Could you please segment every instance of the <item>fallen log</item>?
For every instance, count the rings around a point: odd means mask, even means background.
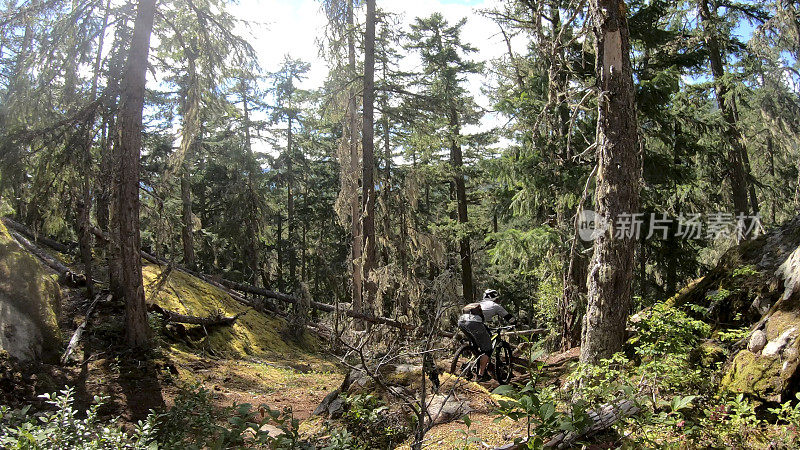
[[[89,323],[90,318],[100,300],[101,296],[102,295],[98,294],[88,308],[83,321],[77,328],[73,334],[65,351],[60,360],[62,365],[65,365],[69,360],[72,354],[76,349],[81,339],[83,334]],[[108,294],[106,301],[111,301],[112,296]]]
[[[296,297],[286,294],[246,284],[216,278],[169,262],[140,249],[141,257],[151,263],[159,265],[172,265],[178,270],[203,280],[225,292],[238,302],[262,312],[281,313],[269,307],[266,303],[247,299],[233,291],[241,291],[293,304],[297,304],[300,300]],[[412,325],[389,318],[369,315],[350,310],[340,311],[349,317],[377,324],[382,324],[409,331],[415,329]],[[310,306],[325,312],[334,312],[336,308],[329,304],[312,301]],[[96,237],[105,241],[109,241],[109,236],[102,230],[94,226],[89,229]],[[60,245],[56,242],[48,239],[47,242],[41,241],[45,245],[52,246],[49,244]],[[442,335],[446,337],[453,337],[453,334],[444,332]],[[21,225],[15,223],[16,225],[31,233]],[[65,248],[62,244],[61,248]]]
[[[199,278],[220,289],[236,301],[261,312],[270,311],[277,314],[278,312],[270,309],[264,302],[258,302],[249,300],[230,289],[213,280],[209,277],[182,267],[165,260],[157,257],[143,250],[140,250],[141,257],[151,263],[162,266],[171,266],[180,271]],[[91,227],[91,231],[96,237],[108,242],[109,238],[105,232],[96,227]]]
[[[247,312],[247,310],[240,312],[233,316],[224,316],[220,313],[207,317],[201,317],[181,314],[176,312],[164,309],[157,305],[152,305],[149,309],[159,314],[170,322],[207,326],[226,325],[232,325],[236,320]]]
[[[300,300],[297,297],[246,284],[233,282],[221,278],[218,282],[231,289],[271,298],[293,304],[297,304]],[[353,318],[377,324],[382,324],[410,331],[414,329],[412,325],[404,323],[385,317],[369,315],[350,310],[339,311]],[[325,312],[335,312],[336,309],[334,305],[314,301],[310,301],[310,306]]]
[[[589,437],[612,426],[616,422],[639,412],[639,407],[632,400],[623,400],[614,404],[606,404],[596,409],[587,411],[591,424],[579,431],[562,432],[550,438],[544,445],[545,448],[554,448],[561,449],[571,447],[575,442]],[[507,444],[493,449],[495,450],[520,450],[528,447],[526,439],[521,442]]]
[[[14,231],[9,232],[17,241],[21,246],[36,256],[46,265],[58,273],[60,283],[73,287],[79,287],[87,284],[84,275],[73,272],[66,266],[32,243],[22,235]]]
[[[2,220],[7,227],[38,243],[43,244],[61,253],[70,253],[73,251],[70,247],[52,239],[34,233],[29,229],[23,225],[7,217],[3,217]]]

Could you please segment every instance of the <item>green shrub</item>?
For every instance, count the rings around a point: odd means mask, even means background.
[[[255,447],[261,448],[301,450],[315,448],[310,444],[302,441],[298,434],[299,421],[293,418],[291,409],[276,411],[264,406],[255,411],[250,404],[235,405],[224,408],[214,408],[209,393],[201,387],[194,386],[181,390],[172,408],[160,413],[151,412],[145,421],[139,421],[131,432],[126,432],[116,420],[101,421],[97,414],[106,399],[95,396],[95,404],[81,414],[74,407],[74,388],[68,388],[57,394],[46,394],[41,397],[55,410],[31,414],[30,405],[17,411],[0,405],[0,448],[9,449],[134,449],[191,449],[210,448],[214,449]],[[262,428],[266,424],[273,424],[281,433],[274,436]]]
[[[10,449],[108,449],[119,448],[142,449],[158,448],[155,443],[155,422],[151,419],[138,423],[133,433],[125,433],[116,421],[102,423],[98,417],[98,411],[106,399],[95,396],[95,404],[85,411],[85,418],[81,418],[78,410],[74,409],[74,388],[68,388],[57,394],[45,394],[40,397],[56,409],[38,414],[30,414],[30,406],[13,411],[4,406],[0,408],[0,447]]]
[[[409,428],[400,415],[392,413],[382,400],[378,397],[370,394],[357,394],[344,397],[345,411],[342,418],[346,428],[355,439],[356,443],[364,448],[393,448],[402,442],[409,434]],[[355,445],[350,448],[357,448]]]

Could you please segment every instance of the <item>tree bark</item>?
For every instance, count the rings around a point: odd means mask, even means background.
[[[184,264],[188,267],[194,269],[196,265],[193,240],[193,219],[191,193],[191,184],[188,173],[189,169],[185,161],[181,169],[180,184],[182,211],[182,216],[181,239],[182,243]]]
[[[598,172],[595,204],[599,215],[606,223],[613,225],[621,214],[633,214],[637,212],[642,165],[638,144],[636,114],[634,103],[634,88],[630,58],[629,32],[625,15],[626,7],[622,0],[593,0],[590,5],[590,18],[596,41],[596,66],[599,96],[598,100],[597,149]],[[588,284],[588,306],[584,321],[581,343],[581,363],[595,364],[622,349],[625,338],[625,328],[631,297],[636,236],[615,236],[615,232],[610,228],[594,240],[594,254],[589,267]]]
[[[358,146],[358,128],[356,96],[356,89],[350,88],[349,99],[347,111],[350,157],[349,180],[351,187],[352,197],[350,201],[352,247],[351,251],[352,271],[352,309],[359,312],[363,309],[362,300],[362,251],[360,202],[358,192],[359,157]],[[348,48],[348,62],[349,72],[354,78],[356,73],[355,54],[355,30],[353,4],[353,0],[347,0]]]
[[[297,262],[296,249],[295,226],[294,195],[293,148],[292,117],[289,115],[287,129],[287,151],[286,155],[287,179],[287,232],[289,267],[289,290],[293,292],[297,286],[296,271]]]
[[[200,88],[196,65],[196,56],[194,48],[186,48],[188,83],[183,101],[183,118],[181,140],[178,159],[180,174],[180,182],[182,213],[182,229],[181,234],[183,250],[184,264],[191,269],[196,268],[196,263],[193,240],[194,226],[192,207],[190,172],[190,166],[200,126]]]
[[[248,230],[249,247],[247,250],[247,263],[251,273],[251,281],[253,285],[258,286],[261,281],[261,272],[259,264],[259,253],[260,243],[258,238],[259,232],[259,228],[258,211],[255,205],[256,196],[255,187],[256,181],[253,173],[258,170],[257,162],[252,150],[252,139],[250,129],[250,123],[247,84],[244,76],[240,81],[243,109],[243,124],[245,139],[245,146],[248,158],[247,166],[248,182],[248,191],[253,204],[249,206],[249,219]]]
[[[279,211],[276,217],[277,226],[276,224],[276,231],[277,235],[276,240],[277,266],[276,277],[277,275],[277,285],[279,290],[283,290],[284,286],[283,271],[283,261],[284,257],[283,250],[283,219],[281,214]]]
[[[118,231],[120,250],[121,285],[125,306],[126,343],[131,347],[144,348],[150,345],[151,332],[147,319],[140,258],[139,183],[140,156],[142,144],[142,117],[146,80],[147,63],[155,10],[156,0],[139,0],[134,29],[123,81],[122,98],[120,110],[120,149],[118,162],[118,190],[117,201]]]
[[[449,113],[449,122],[451,134],[451,140],[450,157],[454,172],[453,183],[455,190],[457,202],[457,218],[459,223],[464,225],[468,223],[466,190],[463,172],[463,157],[461,145],[459,140],[460,136],[460,128],[458,114],[454,106],[452,106]],[[459,241],[459,248],[461,271],[462,291],[464,299],[467,303],[472,302],[475,297],[473,284],[471,254],[470,242],[468,236],[464,236]]]
[[[363,279],[365,286],[364,310],[371,311],[376,307],[375,302],[378,285],[369,277],[376,264],[375,219],[374,158],[374,77],[375,55],[375,0],[366,0],[367,14],[366,22],[365,49],[363,100],[362,155],[362,198],[364,204],[362,222],[362,230],[364,255],[363,260]]]

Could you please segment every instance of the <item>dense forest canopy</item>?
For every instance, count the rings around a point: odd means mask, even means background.
[[[0,213],[32,231],[72,247],[90,298],[106,290],[125,304],[125,340],[130,347],[149,348],[154,338],[147,314],[141,250],[154,261],[214,280],[289,314],[300,330],[330,312],[348,311],[358,331],[380,323],[424,336],[454,331],[463,304],[481,300],[485,289],[499,290],[504,306],[526,329],[545,330],[540,345],[551,351],[581,347],[581,363],[595,364],[624,348],[628,315],[660,303],[712,269],[728,249],[793,219],[800,209],[800,5],[797,1],[529,0],[409,3],[349,0],[260,3],[192,0],[122,2],[117,0],[5,0],[0,7]]]
[[[364,6],[331,1],[314,9],[328,19],[319,31],[315,72],[329,71],[323,85],[306,89],[311,63],[287,55],[273,67],[265,67],[251,42],[263,23],[248,23],[242,9],[222,2],[172,2],[156,7],[147,69],[140,185],[142,245],[161,257],[207,272],[292,293],[304,282],[314,297],[326,302],[353,300],[353,272],[362,272],[359,223],[362,176],[370,175],[374,185],[370,269],[354,280],[375,278],[368,308],[385,315],[407,315],[437,285],[471,298],[486,287],[498,287],[531,323],[555,328],[563,290],[582,289],[590,242],[573,243],[576,208],[593,209],[596,122],[595,57],[587,4],[508,2],[473,11],[479,18],[448,20],[442,15],[412,18],[378,8],[374,40],[372,170],[361,170]],[[682,214],[759,213],[765,227],[782,222],[797,209],[797,16],[791,2],[652,2],[627,4],[639,140],[643,161],[640,211],[676,219]],[[82,221],[107,229],[125,64],[132,37],[136,5],[113,2],[11,2],[4,5],[2,49],[3,209],[34,228],[65,240],[79,241]],[[637,251],[634,295],[642,305],[667,296],[714,261],[725,241],[701,234],[700,239],[642,239]],[[494,21],[491,40],[499,57],[480,62],[470,35],[463,33],[466,20]]]

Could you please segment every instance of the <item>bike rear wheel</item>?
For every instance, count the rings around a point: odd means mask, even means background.
[[[450,373],[454,375],[463,377],[468,380],[472,379],[473,374],[472,372],[470,363],[474,357],[474,353],[471,345],[465,344],[460,347],[456,352],[450,366]]]
[[[508,384],[513,377],[513,365],[511,346],[506,342],[499,342],[495,349],[495,378],[500,385]]]

